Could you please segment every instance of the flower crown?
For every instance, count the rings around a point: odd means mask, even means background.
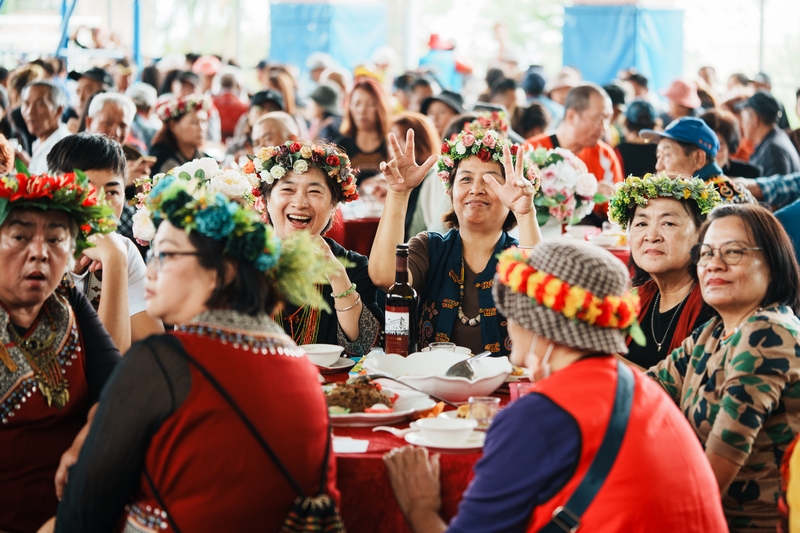
[[[700,178],[671,177],[663,173],[655,175],[647,174],[642,177],[630,176],[617,186],[617,190],[612,196],[609,202],[609,217],[611,221],[620,225],[623,229],[629,225],[630,210],[635,206],[646,206],[650,199],[662,197],[671,198],[678,200],[692,200],[696,202],[700,210],[701,214],[705,215],[722,202],[722,198],[713,185],[707,184]]]
[[[112,208],[99,200],[94,186],[90,184],[85,174],[81,171],[55,176],[44,174],[31,176],[23,164],[17,160],[17,174],[0,177],[0,226],[13,208],[49,210],[60,210],[69,214],[76,222],[80,231],[76,239],[75,257],[79,257],[84,249],[95,246],[87,240],[91,235],[112,233],[117,227]]]
[[[516,164],[516,158],[520,149],[519,145],[513,143],[495,130],[483,128],[480,118],[464,126],[463,130],[454,137],[443,142],[437,168],[439,177],[446,191],[451,188],[450,177],[457,161],[466,159],[472,156],[476,156],[483,162],[496,161],[502,164],[503,158],[503,148],[509,145],[512,156],[512,164]],[[534,166],[532,166],[526,159],[523,163],[523,175],[532,182],[535,188],[539,189],[539,177]]]
[[[312,165],[322,170],[326,176],[335,181],[342,188],[345,203],[357,200],[359,196],[357,190],[354,173],[355,169],[351,168],[349,159],[346,154],[333,145],[312,143],[305,141],[288,141],[282,145],[260,148],[255,155],[248,155],[249,161],[244,165],[242,170],[248,177],[252,177],[271,185],[275,180],[280,179],[288,172],[305,173]]]
[[[185,114],[196,111],[204,110],[210,111],[212,103],[210,98],[206,95],[199,95],[193,93],[183,97],[173,98],[156,105],[156,114],[160,120],[165,121],[178,118]]]
[[[511,248],[498,255],[497,271],[500,281],[514,292],[528,296],[538,305],[542,305],[574,321],[580,321],[592,326],[622,330],[633,338],[639,345],[644,345],[645,337],[639,326],[638,315],[640,308],[638,296],[630,292],[622,296],[608,295],[601,299],[582,287],[572,285],[551,274],[536,269],[530,265],[525,255],[517,248]]]

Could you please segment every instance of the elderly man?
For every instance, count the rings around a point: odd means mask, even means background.
[[[84,109],[91,96],[101,91],[108,91],[114,87],[113,77],[104,69],[97,67],[93,67],[82,73],[74,71],[70,72],[68,78],[77,81],[76,93],[79,100],[79,113]]]
[[[525,145],[526,149],[543,147],[549,149],[560,147],[574,153],[586,164],[588,171],[596,177],[597,181],[610,187],[613,183],[623,181],[623,175],[621,165],[613,149],[600,139],[608,127],[613,113],[611,100],[600,86],[590,83],[586,83],[572,88],[566,97],[564,117],[553,134],[544,133],[530,138]],[[606,218],[606,204],[598,204],[586,223],[599,224]]]
[[[140,82],[136,82],[128,88],[125,93],[134,103],[136,107],[136,113],[131,124],[131,135],[149,150],[152,140],[159,128],[153,121],[151,117],[157,101],[157,92],[154,87],[146,83]]]
[[[86,131],[90,133],[102,133],[122,145],[126,143],[136,112],[136,106],[130,98],[122,94],[116,93],[103,93],[96,96],[90,103],[86,120]]]
[[[39,174],[47,171],[47,155],[56,143],[71,134],[70,130],[59,121],[65,105],[63,94],[60,88],[51,82],[39,80],[29,84],[22,90],[22,115],[28,130],[37,139],[33,142],[30,160],[26,162],[31,173]]]
[[[741,124],[744,137],[753,143],[755,149],[748,162],[752,165],[760,167],[765,176],[776,174],[786,174],[800,171],[800,156],[786,133],[778,127],[778,119],[782,116],[781,105],[771,94],[764,92],[757,92],[745,101],[737,105],[737,109],[741,110]]]
[[[267,113],[258,118],[252,129],[252,143],[254,150],[261,147],[272,146],[278,146],[290,140],[296,140],[299,135],[299,128],[294,118],[286,112],[280,111],[276,111]]]
[[[722,169],[717,163],[715,158],[720,148],[719,139],[714,131],[701,119],[694,117],[682,117],[670,123],[665,130],[660,132],[649,129],[640,130],[640,136],[647,141],[658,142],[656,170],[671,173],[678,173],[698,177],[716,186],[725,203],[757,203],[748,189],[724,176]]]

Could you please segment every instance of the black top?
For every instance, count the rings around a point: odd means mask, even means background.
[[[627,176],[632,175],[640,177],[648,173],[654,173],[657,159],[656,154],[657,148],[657,144],[639,144],[626,142],[622,142],[616,148],[620,157],[623,169],[623,175]]]
[[[646,369],[653,367],[664,359],[670,354],[669,347],[673,339],[676,329],[676,325],[680,317],[685,301],[663,313],[656,311],[655,306],[657,299],[653,298],[640,324],[646,339],[646,346],[640,346],[632,341],[628,347],[629,351],[625,358],[630,361]],[[702,308],[692,327],[692,331],[714,317],[712,310],[704,303]],[[661,350],[657,349],[657,343],[661,343]]]
[[[103,388],[120,360],[120,353],[85,295],[73,287],[65,289],[68,301],[74,312],[79,329],[85,353],[85,374],[91,403],[97,402]]]
[[[155,163],[152,168],[152,174],[165,173],[175,167],[186,163],[191,160],[205,157],[209,157],[204,153],[197,150],[190,160],[185,157],[177,150],[173,150],[165,144],[154,144],[150,150],[150,155],[157,158]]]
[[[763,175],[761,168],[741,161],[730,159],[727,166],[723,167],[723,172],[725,176],[733,177],[756,178]]]
[[[56,532],[107,532],[113,530],[131,496],[137,489],[150,440],[164,421],[178,409],[186,399],[191,389],[191,374],[186,360],[178,352],[184,348],[176,338],[168,335],[155,335],[133,345],[118,365],[104,390],[91,429],[81,450],[78,462],[69,470],[69,481],[57,512]],[[106,415],[114,412],[113,420]]]

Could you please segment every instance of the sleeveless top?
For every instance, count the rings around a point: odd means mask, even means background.
[[[634,369],[635,383],[633,405],[626,433],[614,465],[600,490],[582,518],[581,530],[596,532],[633,532],[672,531],[707,533],[728,531],[718,494],[717,483],[703,451],[692,429],[675,405],[653,381]],[[616,360],[609,355],[582,359],[532,386],[532,392],[544,395],[566,411],[576,420],[581,434],[580,460],[572,478],[548,501],[535,507],[527,532],[537,532],[549,521],[556,507],[564,505],[583,479],[602,442],[610,417],[617,380]]]

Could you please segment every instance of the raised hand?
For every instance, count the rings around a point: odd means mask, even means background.
[[[396,137],[392,132],[388,136],[388,147],[389,153],[392,158],[388,163],[382,161],[379,167],[387,181],[389,189],[395,192],[402,193],[412,190],[420,184],[438,159],[438,155],[432,154],[421,166],[416,164],[415,155],[414,132],[411,128],[407,131],[405,151],[403,151]]]
[[[516,157],[516,167],[513,162],[509,145],[503,147],[503,164],[505,172],[505,183],[501,185],[493,176],[487,174],[483,175],[484,182],[489,185],[504,205],[516,215],[525,215],[536,211],[533,202],[536,189],[531,181],[524,176],[524,167],[523,163],[525,156],[521,148]]]

